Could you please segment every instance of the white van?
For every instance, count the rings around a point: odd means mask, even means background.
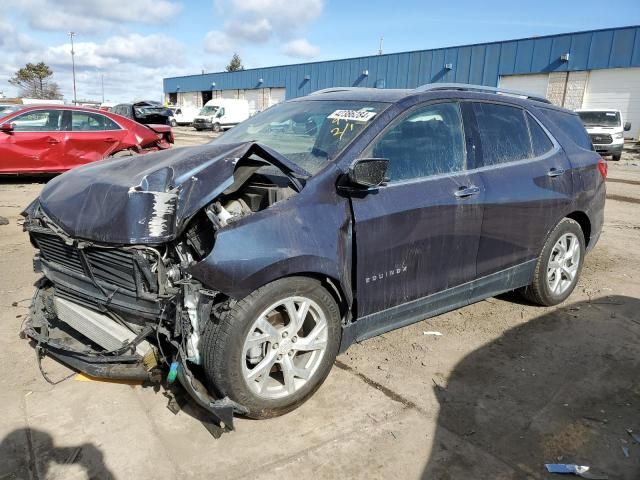
[[[200,112],[193,120],[193,125],[196,130],[202,130],[209,129],[218,132],[224,129],[229,128],[249,118],[250,114],[248,101],[243,99],[212,99],[206,103]]]
[[[603,155],[611,155],[613,160],[617,161],[621,159],[624,143],[624,132],[630,130],[631,126],[630,122],[623,122],[622,113],[616,109],[580,109],[576,111],[580,117],[591,139],[595,150]]]
[[[188,125],[192,124],[195,118],[199,113],[198,108],[193,106],[175,106],[169,105],[168,108],[173,111],[173,116],[175,120],[177,125]]]

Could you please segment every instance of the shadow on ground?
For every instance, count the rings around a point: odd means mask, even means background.
[[[80,466],[87,478],[99,480],[112,480],[114,476],[105,465],[102,451],[90,443],[66,447],[56,446],[52,437],[49,433],[40,430],[29,428],[21,428],[13,431],[6,436],[0,444],[0,479],[25,479],[70,478],[68,469],[75,465]]]
[[[423,474],[424,479],[475,479],[560,478],[546,473],[544,463],[578,463],[608,474],[610,479],[637,480],[640,476],[640,444],[634,442],[626,429],[632,429],[640,433],[640,299],[620,296],[612,296],[568,305],[505,332],[501,337],[468,355],[451,373],[446,384],[435,388],[440,408],[433,448]]]

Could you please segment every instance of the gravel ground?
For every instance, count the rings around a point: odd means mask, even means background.
[[[161,391],[135,385],[90,381],[78,375],[56,385],[46,384],[38,370],[33,349],[16,335],[25,316],[36,276],[31,270],[32,248],[18,223],[20,210],[42,189],[45,179],[5,179],[0,182],[0,213],[10,224],[0,226],[0,367],[0,403],[5,408],[0,423],[0,479],[35,478],[271,478],[393,478],[468,479],[554,478],[544,471],[544,462],[579,463],[607,473],[611,479],[640,479],[640,447],[625,430],[640,430],[640,252],[637,245],[640,237],[640,155],[628,150],[620,162],[611,162],[605,227],[600,242],[587,258],[580,283],[571,298],[558,308],[535,308],[509,293],[357,344],[339,358],[329,378],[312,399],[292,414],[266,421],[237,420],[237,430],[215,441],[187,409],[173,416]],[[176,131],[177,145],[195,145],[214,136],[179,127]],[[65,378],[71,371],[47,358],[42,365],[52,378]],[[442,336],[424,335],[425,331],[440,331]]]

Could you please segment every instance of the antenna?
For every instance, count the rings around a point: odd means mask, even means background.
[[[379,46],[378,55],[382,55],[383,54],[383,50],[384,38],[382,35],[380,38]]]

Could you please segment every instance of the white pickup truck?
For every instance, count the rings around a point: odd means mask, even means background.
[[[591,139],[595,150],[603,155],[611,155],[613,160],[618,161],[621,157],[624,144],[624,132],[631,129],[631,122],[623,122],[623,118],[621,112],[615,109],[580,109],[576,111],[580,117]]]

